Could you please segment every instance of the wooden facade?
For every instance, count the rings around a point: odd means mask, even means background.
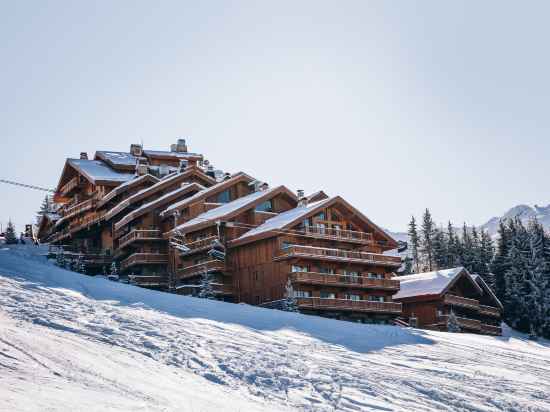
[[[403,316],[409,320],[414,326],[424,328],[444,331],[448,329],[449,315],[453,312],[461,329],[466,332],[494,335],[502,335],[501,320],[503,307],[496,297],[480,276],[470,275],[465,268],[456,268],[447,270],[404,276],[397,278],[401,284],[401,291],[395,296],[395,300],[403,304]]]
[[[179,142],[169,152],[149,151],[133,144],[128,152],[97,152],[92,161],[84,153],[80,159],[68,159],[58,185],[55,201],[60,204],[58,220],[44,224],[44,238],[67,251],[84,256],[89,273],[104,273],[114,261],[118,267],[120,276],[140,286],[196,296],[207,278],[214,295],[221,300],[276,307],[286,296],[289,282],[300,311],[334,318],[386,324],[401,313],[401,304],[391,298],[399,289],[399,282],[393,279],[393,271],[401,265],[401,258],[385,255],[386,251],[397,247],[397,242],[341,197],[329,197],[322,191],[306,196],[292,192],[284,186],[271,188],[242,172],[231,175],[214,170],[200,155],[188,152],[185,143]]]

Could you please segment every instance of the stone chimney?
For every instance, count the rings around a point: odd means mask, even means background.
[[[170,148],[171,152],[183,153],[187,153],[188,151],[185,139],[178,139],[176,143],[171,145],[172,146]]]
[[[133,156],[137,157],[141,157],[143,153],[143,149],[142,145],[138,144],[131,144],[130,149],[130,154]]]
[[[80,159],[83,160],[88,160],[88,156],[87,152],[81,152],[80,155]]]
[[[300,189],[298,191],[297,189],[298,205],[300,207],[306,207],[308,204],[308,200],[306,196],[305,198],[304,190]]]

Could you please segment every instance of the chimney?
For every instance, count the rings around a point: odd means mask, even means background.
[[[178,139],[176,143],[175,144],[171,144],[170,148],[171,152],[183,153],[187,153],[188,150],[187,149],[186,140],[184,139]]]
[[[211,165],[210,164],[207,168],[206,175],[207,175],[215,179],[215,175],[213,166]]]
[[[308,204],[308,200],[306,196],[305,198],[304,191],[305,190],[300,189],[298,191],[297,189],[298,205],[300,207],[306,207]]]
[[[137,157],[141,157],[143,153],[143,150],[142,145],[138,144],[131,144],[130,149],[130,154],[133,156]]]
[[[259,189],[259,190],[264,191],[269,189],[269,184],[265,182],[264,182],[260,184]]]
[[[80,155],[80,159],[84,160],[88,160],[88,157],[87,152],[81,152]]]
[[[224,174],[224,179],[222,180],[229,180],[231,178],[231,174],[227,172]]]

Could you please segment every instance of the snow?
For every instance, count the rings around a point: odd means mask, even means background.
[[[333,198],[329,198],[318,202],[312,203],[307,206],[301,206],[279,214],[272,218],[267,220],[261,225],[247,232],[237,239],[237,241],[252,236],[267,232],[284,228],[289,224],[303,217],[315,209],[333,200]]]
[[[466,270],[462,267],[458,267],[450,269],[428,272],[397,277],[396,279],[400,280],[400,291],[392,297],[395,299],[424,295],[440,295],[446,290],[456,277]],[[477,284],[472,280],[473,284],[477,286]]]
[[[281,188],[280,187],[254,192],[246,196],[241,197],[210,210],[178,226],[174,229],[175,231],[187,229],[201,223],[214,220],[219,219],[249,205],[255,201],[272,193]]]
[[[202,155],[197,153],[187,152],[180,152],[162,151],[148,150],[144,150],[143,152],[145,156],[150,157],[173,157],[178,159],[197,158],[197,157],[202,158]]]
[[[174,198],[181,194],[187,193],[190,189],[194,187],[198,190],[201,190],[202,186],[196,183],[185,183],[181,187],[169,192],[154,200],[150,202],[144,204],[138,208],[134,210],[125,216],[119,221],[115,225],[115,230],[119,230],[123,226],[134,220],[138,217],[147,212],[147,211],[151,206],[160,205]]]
[[[127,152],[107,151],[96,151],[96,157],[106,160],[117,166],[135,166],[137,163],[137,158],[131,154]]]
[[[447,410],[476,411],[550,411],[550,341],[533,342],[506,328],[504,337],[448,333],[380,325],[364,325],[260,308],[168,294],[70,272],[51,265],[40,254],[46,249],[17,245],[0,250],[0,410],[33,411],[37,410],[238,411],[271,410],[338,411],[436,411]]]
[[[78,170],[94,183],[103,181],[118,182],[125,182],[134,178],[134,173],[124,173],[112,169],[102,161],[98,160],[74,159],[68,159],[67,162],[72,166]]]
[[[145,181],[150,180],[154,182],[158,182],[160,180],[154,176],[149,174],[144,174],[146,175],[138,176],[120,185],[115,188],[101,199],[101,205],[107,202],[119,194],[123,193],[127,189],[135,185]]]
[[[160,213],[160,217],[164,217],[171,212],[184,206],[192,203],[207,196],[211,193],[213,193],[220,189],[220,187],[225,187],[230,185],[237,180],[244,176],[248,177],[252,181],[254,179],[242,172],[240,172],[231,176],[231,178],[204,189],[200,192],[190,197],[179,202],[175,203],[171,205]]]

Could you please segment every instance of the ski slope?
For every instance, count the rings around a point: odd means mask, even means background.
[[[82,275],[57,268],[45,260],[39,247],[19,246],[0,247],[0,411],[76,410],[97,411],[120,410],[145,411],[275,411],[294,410],[331,411],[335,410],[418,411],[452,410],[469,411],[550,411],[550,342],[531,342],[518,333],[500,338],[463,334],[451,334],[386,326],[363,325],[271,310],[172,295]]]

